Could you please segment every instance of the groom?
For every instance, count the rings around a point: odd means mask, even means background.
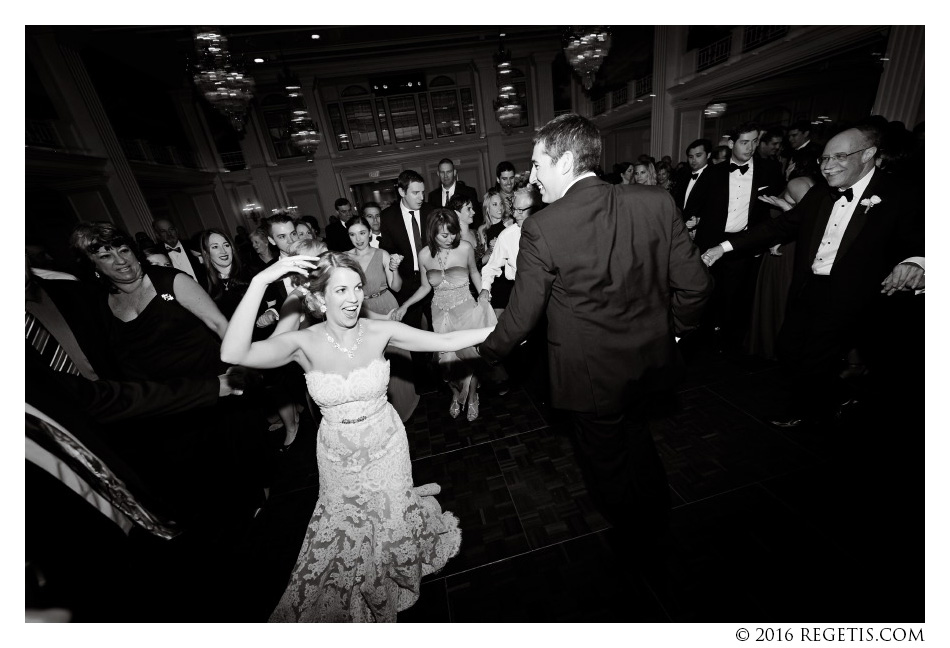
[[[678,357],[674,337],[699,325],[702,308],[712,289],[711,281],[669,193],[659,188],[610,184],[597,178],[592,169],[600,162],[601,144],[599,130],[584,117],[572,114],[557,117],[539,130],[534,139],[531,178],[548,207],[522,223],[517,273],[510,300],[495,329],[478,350],[490,361],[507,356],[529,333],[544,312],[547,316],[551,404],[569,414],[588,485],[602,512],[614,526],[622,529],[639,528],[645,536],[649,524],[658,535],[665,530],[670,504],[666,476],[643,417],[645,400]]]

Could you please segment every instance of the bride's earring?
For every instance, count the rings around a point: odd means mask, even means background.
[[[97,278],[95,279],[100,279],[101,277],[98,271],[94,271],[94,276]]]

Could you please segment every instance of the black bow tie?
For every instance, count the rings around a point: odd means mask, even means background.
[[[831,187],[829,191],[832,197],[836,201],[843,197],[849,202],[853,199],[853,192],[852,187],[840,192],[837,188]]]
[[[698,173],[692,173],[691,176],[692,180],[697,180],[700,174]]]
[[[170,252],[176,252],[181,253],[182,251],[180,245],[179,247],[171,248],[172,247],[167,247],[167,251]]]
[[[745,174],[748,170],[748,163],[742,165],[738,165],[734,163],[730,163],[729,168],[730,173],[736,170],[739,170],[741,174]]]

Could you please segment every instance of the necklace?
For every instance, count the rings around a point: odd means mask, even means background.
[[[328,330],[324,333],[331,345],[340,351],[348,355],[348,357],[352,359],[363,338],[363,326],[361,320],[358,324],[358,333],[357,338],[351,348],[341,347],[330,334]]]

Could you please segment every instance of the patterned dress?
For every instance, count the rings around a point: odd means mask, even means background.
[[[462,539],[456,516],[442,511],[434,496],[441,490],[436,483],[413,487],[408,444],[404,426],[386,396],[390,363],[380,358],[345,375],[312,371],[306,374],[308,389],[323,414],[317,441],[320,493],[289,583],[269,621],[276,622],[395,622],[397,613],[408,608],[419,598],[420,578],[441,569],[459,550]]]

